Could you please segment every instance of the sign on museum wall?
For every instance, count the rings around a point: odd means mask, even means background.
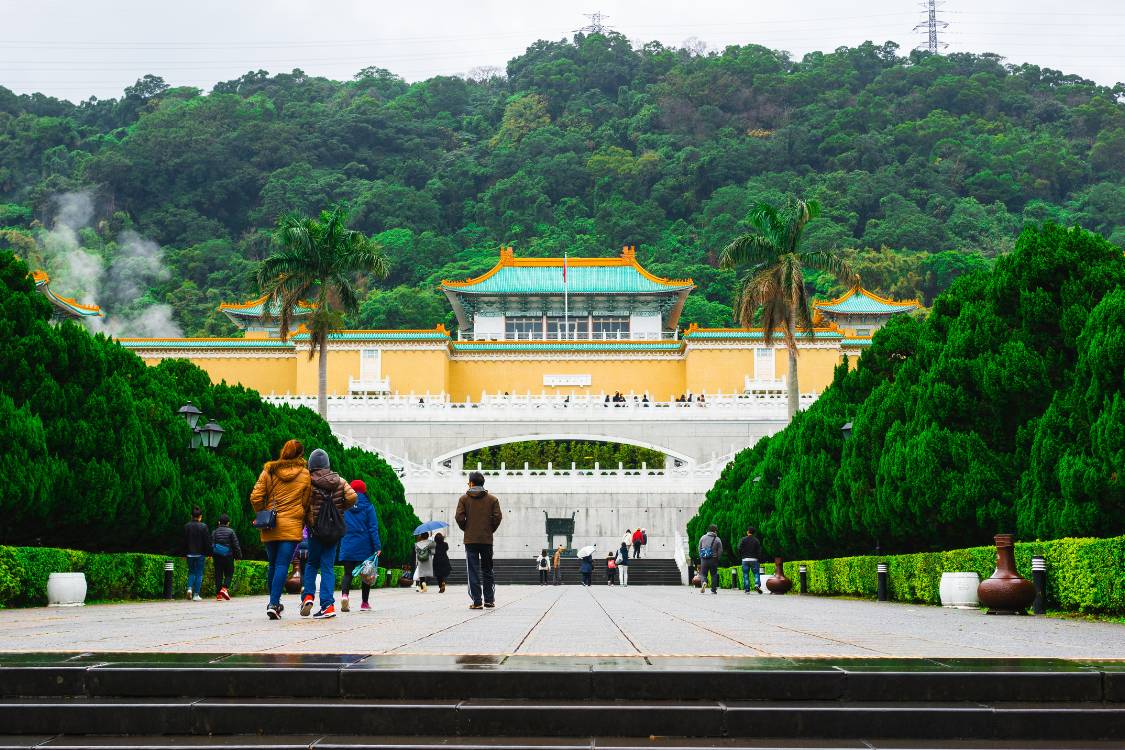
[[[572,386],[587,387],[591,385],[593,377],[589,374],[575,374],[557,375],[545,374],[543,377],[543,383],[545,387],[557,387]]]

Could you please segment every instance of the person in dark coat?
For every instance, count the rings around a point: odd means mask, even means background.
[[[201,593],[205,559],[211,552],[211,537],[207,526],[202,521],[202,510],[198,507],[194,507],[192,511],[192,520],[185,525],[185,554],[188,566],[187,599],[197,601],[202,601]]]
[[[579,571],[580,571],[582,585],[586,587],[590,587],[593,568],[593,553],[581,558]]]
[[[349,596],[353,570],[382,549],[377,514],[366,492],[366,486],[364,481],[356,479],[349,484],[356,493],[357,499],[355,504],[344,513],[346,532],[340,543],[339,556],[343,570],[343,579],[341,585],[341,612],[349,612]],[[370,611],[369,598],[371,585],[362,582],[360,611]]]
[[[760,579],[760,560],[762,556],[761,542],[755,537],[755,528],[749,527],[740,542],[738,552],[741,561],[744,592],[749,594],[751,590],[750,580],[753,575],[754,589],[757,593],[762,594]]]
[[[451,573],[451,565],[448,554],[449,549],[449,545],[442,533],[437,533],[434,538],[435,546],[433,558],[433,571],[434,577],[438,584],[439,589],[439,593],[445,593],[446,589],[446,581]]]
[[[218,601],[227,601],[231,599],[229,592],[233,577],[235,561],[243,556],[237,534],[230,526],[230,519],[228,514],[224,513],[219,516],[219,524],[212,533],[212,553],[214,568],[214,574]]]
[[[624,587],[628,587],[629,555],[629,548],[623,541],[618,550],[616,557],[618,584]]]
[[[305,523],[309,531],[309,552],[303,575],[303,593],[300,614],[305,618],[312,612],[318,571],[321,579],[320,591],[320,609],[313,615],[314,619],[328,619],[336,616],[334,603],[335,575],[334,567],[339,541],[334,539],[330,542],[319,539],[315,532],[322,507],[331,503],[342,516],[355,504],[357,496],[352,487],[330,468],[329,456],[323,449],[316,449],[309,455],[308,468],[312,488]]]

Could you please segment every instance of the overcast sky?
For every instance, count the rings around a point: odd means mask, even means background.
[[[925,18],[920,3],[909,0],[621,0],[556,1],[532,0],[184,0],[0,0],[0,84],[20,93],[37,91],[72,100],[115,97],[144,73],[160,74],[170,85],[192,85],[208,91],[213,83],[259,69],[285,73],[297,66],[308,73],[343,80],[366,66],[382,66],[412,81],[440,74],[466,73],[478,66],[501,66],[537,39],[561,39],[589,22],[584,14],[601,11],[607,25],[637,42],[656,40],[675,47],[694,36],[713,50],[732,44],[755,43],[800,54],[868,41],[897,41],[905,51],[926,41],[913,27]],[[1031,0],[947,0],[939,16],[950,24],[941,34],[950,51],[997,52],[1013,63],[1028,62],[1081,75],[1108,86],[1125,79],[1125,4],[1120,0],[1072,0],[1065,3]]]

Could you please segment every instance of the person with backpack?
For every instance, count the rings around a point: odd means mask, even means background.
[[[614,552],[608,552],[606,559],[606,579],[607,585],[611,586],[615,583],[617,568]]]
[[[414,548],[415,565],[414,578],[418,591],[422,593],[427,591],[429,578],[433,577],[433,556],[435,549],[435,543],[430,537],[429,532],[424,532],[417,536]]]
[[[243,556],[237,534],[230,526],[230,519],[228,514],[224,513],[219,516],[219,524],[212,534],[211,543],[215,582],[217,589],[216,601],[227,601],[231,599],[229,592],[233,577],[235,561]]]
[[[629,546],[623,541],[618,549],[615,560],[619,585],[627,588],[628,584],[629,556]]]
[[[381,543],[378,518],[375,509],[366,492],[366,486],[363,480],[356,479],[349,484],[356,493],[356,503],[344,513],[346,532],[340,543],[339,558],[344,569],[341,587],[341,612],[350,612],[349,597],[353,571],[381,550]],[[360,611],[370,611],[369,598],[371,584],[361,581],[361,600]]]
[[[542,549],[540,555],[535,558],[539,579],[539,585],[547,585],[550,571],[550,560],[547,549]]]
[[[186,595],[188,600],[197,601],[202,601],[201,593],[205,559],[211,552],[211,537],[207,526],[202,521],[203,511],[197,506],[192,508],[191,519],[184,527],[185,539],[185,555],[187,560],[188,574]]]
[[[316,575],[320,573],[320,609],[314,614],[314,619],[329,619],[336,615],[334,604],[335,574],[334,569],[338,544],[347,531],[342,515],[357,502],[356,491],[330,468],[329,456],[323,449],[316,449],[310,455],[308,463],[311,487],[311,492],[306,519],[309,535],[308,559],[303,576],[304,591],[300,613],[303,618],[312,612],[316,582]]]
[[[751,589],[750,584],[750,576],[753,575],[754,588],[759,594],[763,594],[760,582],[760,562],[762,551],[760,542],[755,536],[755,528],[749,527],[739,544],[738,554],[741,561],[744,592],[749,594]]]
[[[707,533],[702,536],[699,542],[700,574],[700,592],[706,594],[708,574],[710,574],[710,586],[713,594],[717,594],[718,580],[718,564],[723,552],[722,542],[717,533],[717,526],[713,524],[708,527]]]
[[[446,589],[446,582],[452,571],[451,563],[448,555],[449,545],[443,534],[439,532],[434,537],[435,545],[433,559],[433,575],[439,587],[439,593],[445,593]]]

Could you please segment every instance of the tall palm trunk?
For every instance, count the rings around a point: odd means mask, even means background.
[[[327,408],[327,369],[326,346],[322,345],[319,349],[318,360],[318,413],[326,422],[328,417]]]
[[[797,368],[798,358],[798,352],[796,346],[787,346],[788,356],[787,390],[788,400],[788,417],[791,422],[795,414],[799,410],[800,402],[800,398]],[[789,333],[793,334],[792,329]]]

